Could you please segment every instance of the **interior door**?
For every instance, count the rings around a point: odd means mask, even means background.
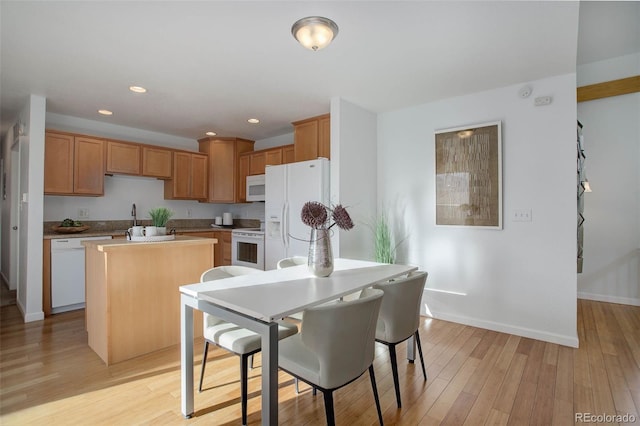
[[[10,234],[9,238],[10,240],[8,278],[9,286],[10,290],[17,290],[19,279],[19,264],[20,242],[19,236],[20,228],[20,146],[19,139],[17,138],[12,146],[11,151],[10,174],[10,226],[9,230]]]

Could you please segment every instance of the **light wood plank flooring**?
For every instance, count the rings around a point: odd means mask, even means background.
[[[376,346],[375,368],[385,423],[391,425],[576,425],[575,413],[608,414],[630,414],[640,423],[640,307],[578,300],[580,349],[576,349],[424,317],[420,331],[429,378],[424,382],[419,364],[402,363],[399,369],[403,407],[397,410],[386,346]],[[195,394],[196,417],[188,420],[180,415],[180,378],[179,349],[175,347],[108,367],[88,348],[83,311],[55,315],[43,322],[23,324],[15,306],[1,308],[0,345],[0,425],[121,425],[240,424],[238,358],[220,349],[211,350],[203,393]],[[315,396],[305,387],[298,396],[294,393],[292,377],[280,372],[280,425],[321,425],[325,423],[322,395]],[[335,393],[337,425],[373,425],[378,423],[369,381],[366,373],[357,381]],[[260,424],[260,367],[249,372],[249,424]],[[202,344],[198,340],[195,373],[198,378]],[[399,347],[399,359],[405,358],[405,344]]]

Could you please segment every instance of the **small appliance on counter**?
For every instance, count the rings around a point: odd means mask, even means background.
[[[227,212],[226,212],[224,213],[223,214],[222,225],[233,225],[233,221],[232,214]]]
[[[223,218],[220,216],[216,216],[214,220],[214,224],[217,225],[222,225],[223,223]]]

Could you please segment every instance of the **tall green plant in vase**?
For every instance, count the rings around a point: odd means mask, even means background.
[[[391,264],[395,263],[396,250],[399,245],[404,239],[394,245],[394,238],[389,224],[388,217],[383,211],[376,219],[374,224],[375,240],[375,260],[380,263],[386,263]]]

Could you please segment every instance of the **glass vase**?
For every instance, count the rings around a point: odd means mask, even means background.
[[[308,268],[312,274],[318,277],[328,277],[333,271],[333,258],[331,245],[330,232],[327,228],[322,228],[318,229],[312,228],[310,242],[308,260]]]

